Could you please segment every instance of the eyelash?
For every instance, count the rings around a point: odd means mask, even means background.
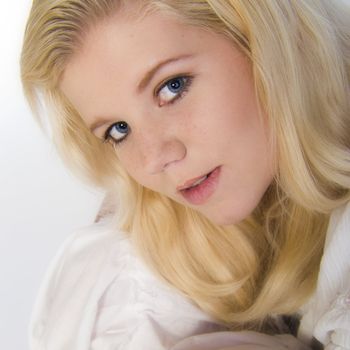
[[[178,101],[188,92],[193,80],[194,76],[184,75],[180,75],[169,78],[156,89],[154,95],[155,98],[159,98],[160,92],[169,84],[177,79],[183,79],[183,87],[181,91],[173,98],[168,102],[158,107],[162,107],[171,105]],[[119,145],[126,140],[130,132],[124,137],[119,140],[114,139],[110,134],[111,129],[118,123],[122,122],[118,120],[118,122],[111,124],[107,129],[104,134],[103,139],[103,143],[107,143],[110,142],[114,145]]]
[[[179,75],[167,79],[165,82],[160,85],[160,87],[155,90],[155,98],[159,98],[159,95],[162,90],[163,89],[169,84],[173,81],[177,80],[178,79],[182,79],[184,84],[182,90],[172,99],[168,102],[163,105],[163,106],[170,105],[174,103],[178,100],[180,99],[188,92],[192,82],[194,78],[193,76],[185,75]],[[161,105],[158,106],[162,107]]]
[[[110,134],[111,129],[117,124],[121,122],[119,120],[118,122],[111,124],[107,129],[104,134],[103,139],[103,143],[112,143],[112,145],[118,145],[124,141],[127,137],[128,134],[124,137],[119,140],[114,139]]]

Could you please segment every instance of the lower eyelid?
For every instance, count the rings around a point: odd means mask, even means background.
[[[111,137],[106,138],[108,139],[103,140],[104,143],[108,143],[112,145],[113,146],[120,146],[122,142],[124,142],[125,141],[127,137],[125,137],[119,140],[116,140]]]

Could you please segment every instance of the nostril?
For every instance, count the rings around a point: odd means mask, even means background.
[[[181,159],[175,159],[175,160],[168,162],[165,164],[164,165],[163,169],[165,170],[169,167],[176,164],[177,163],[181,161],[181,160],[183,157],[181,157]]]

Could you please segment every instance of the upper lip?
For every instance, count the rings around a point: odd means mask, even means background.
[[[215,168],[210,171],[202,175],[192,179],[188,180],[184,183],[181,185],[177,186],[177,191],[180,191],[186,189],[190,187],[197,181],[205,176],[206,176],[215,170],[217,168]]]

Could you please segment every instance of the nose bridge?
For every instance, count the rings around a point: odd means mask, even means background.
[[[161,172],[173,163],[182,159],[186,154],[186,148],[185,146],[179,137],[174,131],[168,128],[163,124],[155,121],[154,123],[149,123],[140,130],[138,132],[138,146],[141,162],[147,172],[153,174]]]

